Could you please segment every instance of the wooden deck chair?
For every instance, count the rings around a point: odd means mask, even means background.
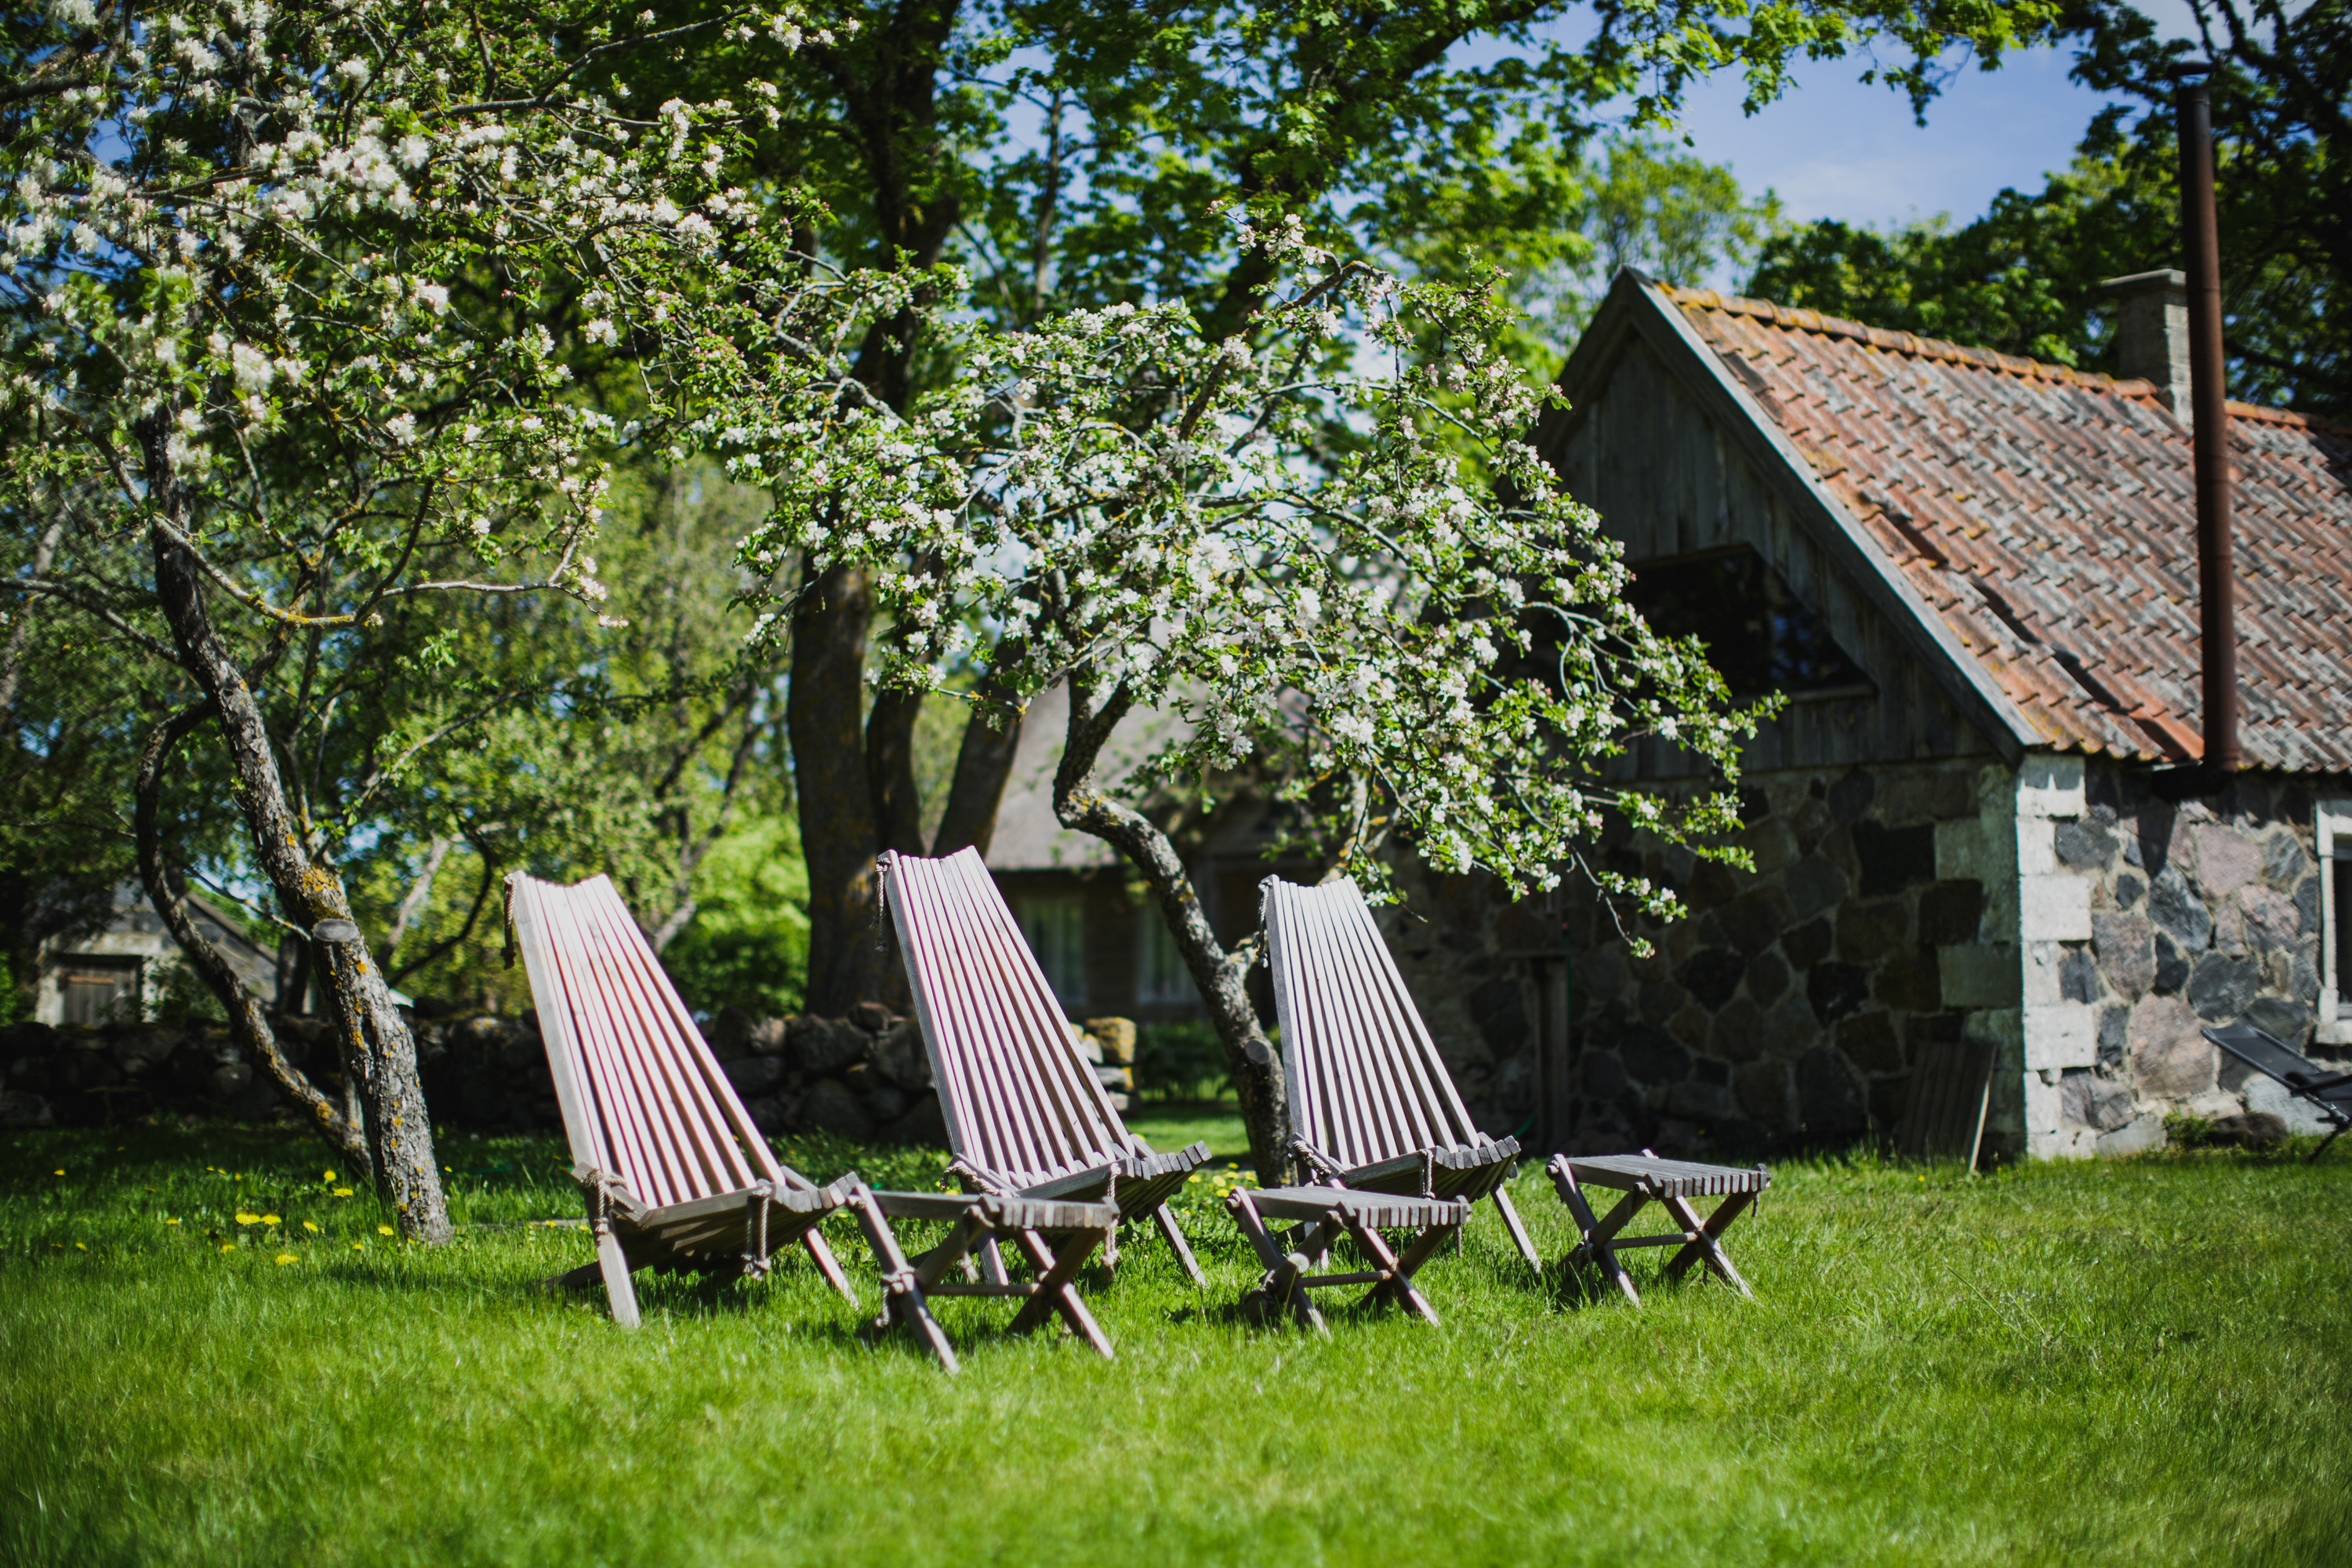
[[[1693,1263],[1701,1261],[1745,1298],[1753,1294],[1720,1246],[1725,1230],[1769,1188],[1769,1173],[1762,1164],[1745,1169],[1660,1159],[1645,1148],[1639,1156],[1554,1156],[1546,1169],[1578,1226],[1581,1240],[1570,1263],[1591,1262],[1636,1307],[1640,1295],[1616,1254],[1620,1249],[1672,1245],[1680,1247],[1665,1267],[1666,1278],[1676,1280]],[[1660,1235],[1626,1238],[1620,1234],[1644,1205],[1655,1201],[1667,1210],[1679,1228]],[[1604,1187],[1627,1194],[1605,1217],[1596,1217],[1581,1190],[1587,1186]],[[1706,1195],[1723,1199],[1703,1222],[1689,1200]]]
[[[976,1189],[1031,1198],[1097,1201],[1115,1205],[1122,1221],[1149,1215],[1194,1284],[1206,1282],[1167,1201],[1210,1156],[1204,1142],[1162,1154],[1129,1131],[1073,1041],[1071,1026],[976,849],[933,859],[885,852],[878,859],[883,895],[899,942],[960,1179]],[[978,1256],[992,1280],[1000,1269],[992,1247]],[[1116,1245],[1105,1247],[1106,1261],[1116,1263]]]
[[[1475,1201],[1490,1196],[1516,1247],[1532,1268],[1541,1271],[1541,1260],[1505,1189],[1519,1152],[1516,1138],[1492,1139],[1475,1127],[1357,886],[1345,878],[1308,889],[1269,877],[1263,882],[1265,924],[1280,1028],[1286,1087],[1294,1134],[1290,1147],[1317,1181],[1362,1191]]]
[[[597,1261],[557,1279],[568,1289],[604,1283],[616,1321],[632,1328],[640,1321],[630,1273],[649,1267],[682,1272],[764,1274],[776,1249],[800,1242],[830,1283],[856,1306],[858,1299],[816,1226],[835,1209],[851,1209],[883,1268],[884,1304],[874,1329],[906,1328],[952,1373],[957,1359],[924,1300],[933,1279],[974,1243],[1010,1234],[1040,1263],[1041,1281],[988,1293],[1034,1295],[1014,1327],[1034,1327],[1054,1311],[1106,1354],[1109,1345],[1066,1283],[1114,1223],[1109,1211],[1076,1204],[1018,1205],[952,1194],[875,1193],[853,1173],[822,1188],[774,1158],[607,877],[564,888],[516,873],[508,879],[508,921],[527,968],[553,1082],[595,1240]],[[888,1222],[892,1215],[951,1221],[950,1241],[915,1264],[905,1259]]]

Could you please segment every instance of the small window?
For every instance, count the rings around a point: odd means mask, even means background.
[[[2325,1044],[2352,1044],[2352,799],[2321,802],[2316,814],[2315,848],[2321,863],[2321,961],[2323,974],[2318,1003],[2318,1039]]]
[[[1181,1005],[1197,1000],[1197,991],[1190,972],[1161,912],[1155,901],[1145,900],[1140,907],[1141,953],[1139,967],[1138,1002],[1160,1005]]]
[[[1798,694],[1843,689],[1870,690],[1872,683],[1838,647],[1818,617],[1791,594],[1779,574],[1752,549],[1742,548],[1699,557],[1654,562],[1636,566],[1627,597],[1654,630],[1669,637],[1697,637],[1707,647],[1709,661],[1738,697],[1751,698],[1777,691]]]
[[[1086,1005],[1085,955],[1086,900],[1078,895],[1025,897],[1020,903],[1020,923],[1024,934],[1055,995],[1066,1009],[1075,1011]]]
[[[139,961],[132,958],[110,958],[95,955],[69,955],[61,961],[58,977],[61,998],[60,1023],[90,1026],[136,1020],[139,1010]]]

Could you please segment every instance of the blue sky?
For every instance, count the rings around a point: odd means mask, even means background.
[[[1801,68],[1795,91],[1750,118],[1740,114],[1741,86],[1736,76],[1718,78],[1694,93],[1685,122],[1699,156],[1731,165],[1747,190],[1777,190],[1793,221],[1823,217],[1878,225],[1948,213],[1959,223],[1982,214],[2001,189],[2039,190],[2047,173],[2063,168],[2093,116],[2109,100],[2069,80],[2070,51],[2044,50],[2011,56],[1995,71],[1965,70],[1929,108],[1926,126],[1914,125],[1906,99],[1884,85],[1863,86],[1854,61],[1809,63]],[[2186,0],[2149,0],[2139,7],[2168,37],[2193,37]]]
[[[1994,72],[1966,70],[1929,106],[1926,126],[1915,125],[1907,99],[1883,84],[1863,85],[1853,62],[1808,63],[1790,94],[1749,118],[1741,113],[1742,85],[1736,76],[1714,79],[1694,94],[1684,122],[1698,156],[1731,166],[1745,190],[1775,189],[1792,221],[1829,218],[1875,225],[1948,213],[1961,223],[1981,213],[2002,188],[2039,189],[2047,172],[2064,168],[2091,119],[2107,100],[2067,79],[2071,58],[2058,50],[2012,56]]]

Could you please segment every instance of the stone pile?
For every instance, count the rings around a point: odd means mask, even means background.
[[[761,1130],[772,1135],[817,1131],[856,1139],[943,1147],[946,1134],[918,1024],[869,1002],[839,1019],[797,1016],[759,1019],[730,1007],[704,1026],[704,1034]],[[120,1122],[159,1112],[249,1121],[269,1117],[286,1105],[275,1085],[219,1026],[175,1028],[154,1025],[57,1028],[28,1022],[0,1029],[0,1127]],[[436,1124],[481,1131],[553,1131],[562,1121],[534,1012],[522,1016],[420,1017],[414,1022],[424,1088]],[[1082,1054],[1121,1109],[1131,1088],[1136,1029],[1127,1019],[1098,1019],[1073,1032]],[[271,1022],[283,1051],[323,1090],[340,1092],[340,1068],[328,1026],[320,1020],[278,1015]]]
[[[267,1115],[280,1103],[280,1095],[248,1062],[224,1027],[181,1028],[157,1025],[56,1028],[31,1021],[0,1028],[0,1127],[102,1124],[133,1120],[158,1111],[254,1120]],[[275,1021],[282,1049],[319,1082],[332,1075],[335,1056],[324,1025],[309,1019],[281,1018]]]

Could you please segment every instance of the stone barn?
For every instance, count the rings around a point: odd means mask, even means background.
[[[1423,999],[1449,1017],[1486,986],[1485,1020],[1454,1020],[1449,1047],[1495,1082],[1498,1119],[1526,1103],[1554,1146],[1660,1145],[1733,1155],[1865,1137],[1899,1121],[1913,1064],[1929,1042],[1975,1040],[1996,1047],[1984,1152],[1995,1159],[2132,1151],[2159,1142],[2168,1112],[2293,1111],[2273,1086],[2225,1066],[2198,1026],[2248,1015],[2299,1047],[2326,1056],[2352,1043],[2352,429],[2273,409],[2231,405],[2243,771],[2219,787],[2200,786],[2198,590],[2182,285],[2176,272],[2121,280],[2121,380],[1750,301],[1662,287],[1629,272],[1621,275],[1559,378],[1571,405],[1540,431],[1541,449],[1625,548],[1640,605],[1664,630],[1701,633],[1737,692],[1785,691],[1788,705],[1748,749],[1742,787],[1752,874],[1704,865],[1628,835],[1604,852],[1678,887],[1693,910],[1640,960],[1589,899],[1562,909],[1569,965],[1511,961],[1526,915],[1456,889],[1458,935],[1396,930]],[[1628,761],[1644,780],[1701,784],[1693,758],[1660,742]]]

